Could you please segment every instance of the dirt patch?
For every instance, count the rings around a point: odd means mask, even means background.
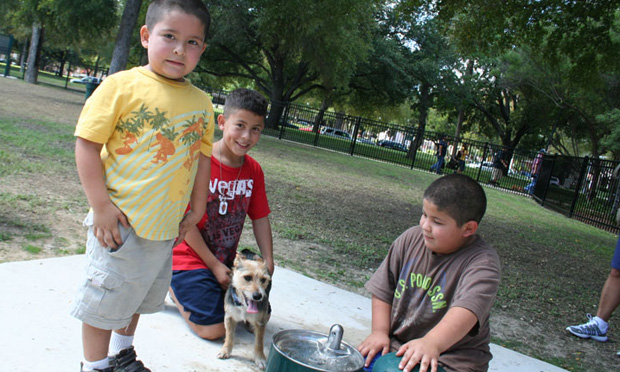
[[[509,234],[512,242],[529,227],[507,228],[511,224],[504,222],[486,224],[482,234],[498,248],[506,272],[518,271],[525,262],[540,268],[540,275],[519,277],[512,275],[520,281],[503,283],[504,306],[495,308],[492,315],[492,334],[496,343],[532,356],[550,361],[567,368],[579,365],[582,371],[596,370],[605,371],[617,370],[618,360],[615,354],[618,343],[611,334],[610,342],[602,343],[577,339],[564,332],[565,322],[580,322],[586,319],[575,319],[569,312],[552,315],[557,320],[549,322],[545,302],[554,296],[541,294],[539,311],[535,313],[524,312],[520,307],[521,298],[510,298],[510,285],[531,285],[533,297],[546,291],[544,277],[566,277],[566,285],[575,293],[589,290],[598,294],[608,269],[599,266],[579,272],[588,272],[601,283],[592,284],[592,279],[584,278],[584,283],[574,283],[566,273],[574,265],[590,265],[585,254],[577,260],[560,249],[550,254],[525,243],[517,249],[513,247],[502,247],[501,241]],[[11,204],[11,209],[0,210],[0,262],[36,259],[79,253],[84,247],[85,232],[82,222],[88,207],[73,166],[64,174],[45,175],[15,174],[0,177],[0,196],[20,195]],[[334,249],[308,240],[303,235],[289,239],[276,235],[274,239],[274,252],[277,264],[365,296],[369,294],[359,286],[369,278],[376,265],[369,263],[367,270],[351,266],[347,261],[347,256],[334,254]],[[77,120],[84,100],[83,94],[50,87],[30,85],[21,81],[0,78],[0,117],[12,117],[65,123],[70,133]],[[352,206],[344,224],[353,224],[360,219],[366,218],[362,211],[368,208],[363,203],[376,203],[377,199],[363,198],[364,189],[359,188],[348,203],[343,203],[341,194],[329,201],[324,194],[321,204]],[[240,245],[256,246],[248,224]],[[414,205],[406,205],[400,223],[407,225]],[[577,300],[566,307],[573,311],[586,307]],[[561,265],[548,265],[549,257],[561,261]],[[294,185],[269,185],[274,188],[295,187]],[[315,208],[302,200],[299,207]],[[1,239],[3,234],[17,236],[8,240]],[[272,208],[275,212],[278,207],[274,202]],[[280,223],[274,216],[273,225]],[[274,154],[282,157],[286,154]]]

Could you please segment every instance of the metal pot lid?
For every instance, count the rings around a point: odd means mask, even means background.
[[[279,332],[273,337],[273,346],[280,354],[296,363],[318,371],[341,372],[349,372],[358,371],[363,369],[364,359],[360,353],[353,347],[342,341],[343,328],[340,325],[336,324],[331,327],[329,336],[318,332],[302,330],[287,330]]]

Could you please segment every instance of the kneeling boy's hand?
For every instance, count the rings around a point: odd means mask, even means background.
[[[179,233],[174,244],[175,246],[179,244],[184,241],[185,236],[189,229],[195,226],[200,220],[202,216],[191,209],[185,214],[179,226]]]
[[[231,280],[231,269],[222,263],[218,261],[216,262],[218,263],[213,266],[212,271],[223,290],[226,290],[230,284]]]
[[[401,362],[399,364],[399,369],[401,369],[405,372],[412,371],[415,366],[419,364],[420,366],[419,372],[436,372],[437,370],[440,351],[438,347],[429,342],[425,342],[424,339],[416,339],[402,345],[397,352],[396,356],[402,356]]]
[[[389,352],[390,340],[388,334],[381,332],[373,332],[359,345],[357,349],[365,358],[365,367],[368,367],[374,358],[377,354],[383,355]]]

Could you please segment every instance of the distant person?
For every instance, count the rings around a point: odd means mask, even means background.
[[[466,160],[469,154],[468,149],[466,144],[463,144],[460,149],[457,153],[455,157],[456,160],[458,164],[457,163],[457,168],[454,172],[461,174],[464,172],[465,168]]]
[[[450,174],[436,180],[425,190],[420,225],[408,229],[393,242],[386,258],[365,286],[372,293],[372,332],[357,348],[365,358],[365,371],[371,371],[375,361],[382,355],[396,351],[396,356],[402,356],[399,368],[410,371],[418,364],[421,371],[438,371],[440,367],[449,372],[460,371],[487,371],[491,359],[489,315],[498,290],[500,275],[500,264],[498,254],[477,233],[479,224],[486,210],[486,197],[483,189],[477,182],[467,176],[459,174]]]
[[[85,104],[76,128],[76,160],[78,173],[91,208],[84,222],[89,227],[86,251],[87,270],[85,278],[72,305],[71,314],[82,321],[83,358],[81,372],[150,372],[136,357],[133,341],[140,315],[157,312],[163,309],[171,278],[172,250],[176,238],[181,242],[185,233],[199,221],[205,212],[214,126],[213,108],[208,95],[183,78],[194,69],[206,47],[205,39],[210,21],[210,14],[201,0],[154,0],[148,7],[145,26],[140,29],[141,42],[148,55],[148,65],[116,73],[105,79]],[[186,212],[191,193],[192,209]]]
[[[170,292],[180,312],[192,330],[201,338],[213,340],[223,337],[225,333],[224,318],[224,294],[231,281],[231,270],[236,254],[246,215],[250,217],[256,242],[272,275],[274,270],[272,236],[269,218],[270,211],[265,190],[264,175],[260,164],[247,154],[259,141],[267,112],[268,102],[259,92],[247,89],[236,89],[226,99],[223,115],[218,115],[218,124],[222,132],[222,139],[214,143],[211,164],[210,187],[212,191],[206,203],[206,212],[199,223],[188,231],[185,240],[173,249],[173,273]]]
[[[584,338],[589,338],[601,342],[608,341],[607,332],[609,327],[608,323],[613,313],[620,304],[620,238],[619,236],[611,262],[611,270],[601,291],[597,313],[593,318],[591,314],[587,314],[588,322],[583,324],[568,327],[565,329],[577,337]],[[620,178],[620,164],[613,170],[613,178]],[[620,226],[620,208],[618,208],[616,214],[616,222]],[[616,353],[620,356],[620,350]]]
[[[444,166],[445,158],[447,152],[447,148],[448,144],[447,144],[445,136],[441,136],[437,146],[436,156],[437,160],[435,164],[430,167],[430,171],[438,174],[442,174],[442,170]]]
[[[507,172],[508,168],[508,152],[506,147],[503,147],[495,156],[492,167],[493,166],[491,178],[488,183],[492,185],[499,185],[499,182],[503,175]]]
[[[542,166],[543,158],[546,151],[545,149],[541,149],[535,158],[532,163],[531,170],[531,183],[527,185],[524,189],[528,194],[533,195],[535,188]]]

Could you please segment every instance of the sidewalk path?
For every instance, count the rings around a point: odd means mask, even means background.
[[[83,255],[49,259],[0,264],[0,372],[28,372],[32,371],[63,372],[78,371],[81,357],[81,323],[68,314],[68,308],[83,271]],[[267,328],[265,343],[267,353],[274,333],[287,329],[307,329],[327,334],[331,325],[338,323],[344,327],[344,341],[355,346],[368,334],[370,325],[371,303],[367,298],[309,278],[287,269],[276,268],[271,298],[273,313]],[[164,312],[142,316],[134,344],[139,357],[154,372],[258,371],[251,361],[252,356],[253,336],[240,326],[237,331],[237,340],[230,360],[220,360],[215,357],[223,342],[202,341],[189,330],[173,304],[167,303]],[[565,370],[492,344],[493,359],[489,371],[524,372],[561,372]]]

